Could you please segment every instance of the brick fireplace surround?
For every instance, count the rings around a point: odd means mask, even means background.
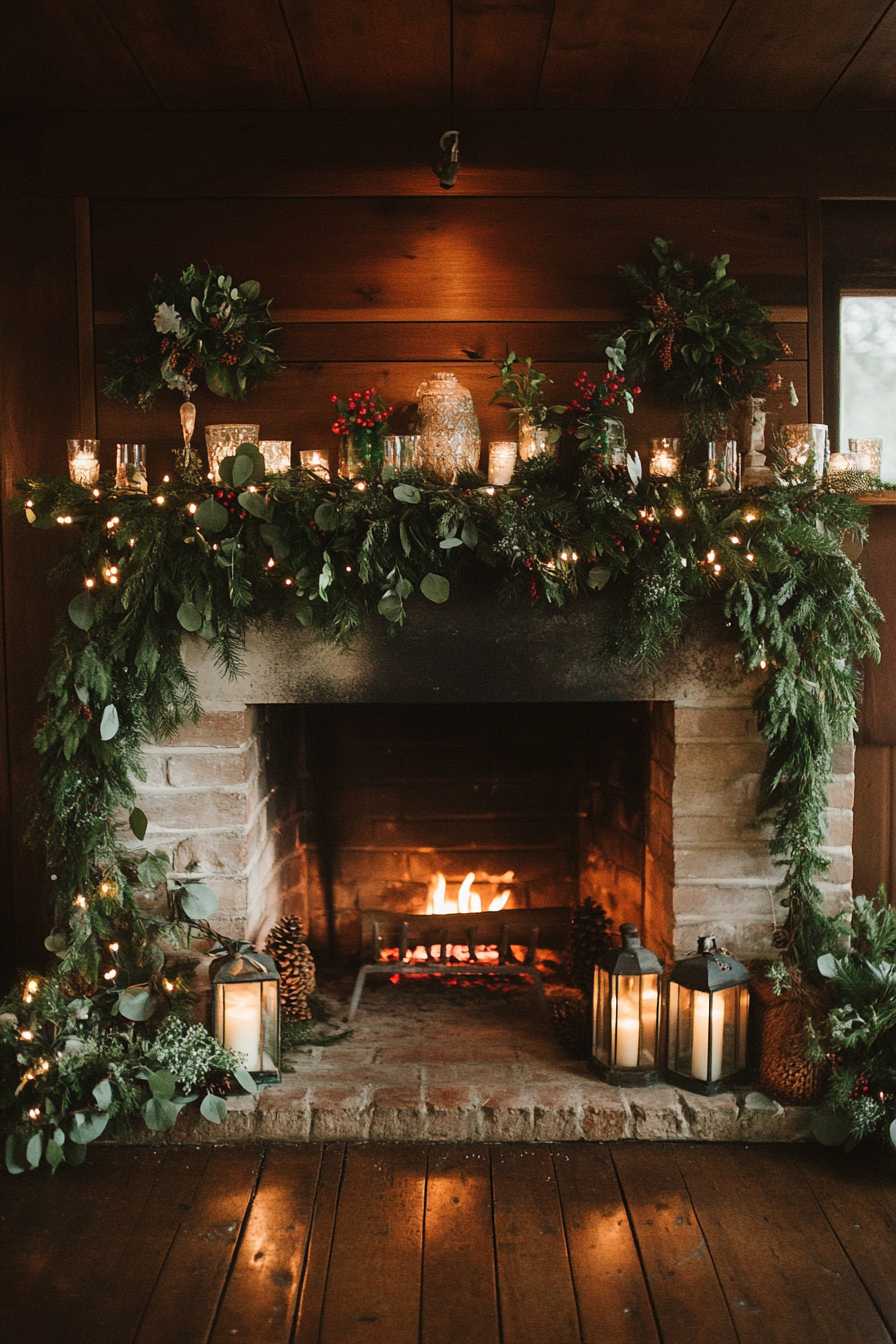
[[[508,612],[480,597],[436,609],[420,603],[403,632],[367,626],[347,652],[313,641],[298,626],[272,624],[250,633],[242,678],[222,679],[204,645],[189,636],[186,655],[206,711],[201,723],[145,753],[147,780],[139,799],[150,820],[146,843],[173,852],[176,872],[208,881],[220,900],[214,923],[225,933],[261,940],[281,913],[299,914],[318,948],[334,935],[342,952],[358,952],[360,933],[357,888],[335,882],[337,908],[325,916],[299,758],[290,788],[278,763],[281,725],[276,706],[326,704],[641,702],[650,705],[650,749],[643,823],[643,869],[639,883],[607,860],[583,869],[578,889],[603,901],[616,922],[631,918],[641,925],[645,942],[670,961],[694,950],[698,934],[712,932],[741,959],[769,955],[777,876],[767,849],[769,827],[756,822],[755,805],[764,752],[750,705],[756,683],[734,663],[734,647],[708,619],[692,623],[685,642],[651,674],[610,672],[593,655],[600,617],[596,604],[554,612]],[[227,1118],[231,1136],[423,1138],[801,1137],[806,1117],[775,1108],[757,1112],[731,1096],[705,1099],[664,1087],[621,1095],[584,1074],[584,1066],[566,1063],[560,1100],[540,1108],[534,1080],[520,1098],[521,1064],[514,1065],[517,1088],[502,1122],[481,1085],[455,1106],[455,1122],[444,1121],[445,1108],[426,1100],[426,1067],[409,1078],[376,1073],[377,1042],[359,1045],[349,1048],[304,1053],[297,1075]],[[852,746],[838,749],[829,794],[827,849],[832,864],[822,885],[829,911],[845,905],[852,887]],[[332,1068],[341,1053],[351,1079],[334,1093]],[[186,1137],[223,1138],[203,1120]],[[430,1075],[431,1088],[458,1081]]]

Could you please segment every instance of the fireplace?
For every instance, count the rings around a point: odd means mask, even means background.
[[[420,608],[397,637],[375,626],[362,632],[349,652],[315,643],[301,629],[275,624],[251,633],[243,679],[225,682],[200,641],[190,641],[189,658],[207,712],[201,722],[146,753],[147,780],[139,799],[151,822],[146,842],[173,853],[175,871],[208,880],[221,901],[216,923],[225,933],[259,940],[283,912],[303,917],[315,948],[356,959],[370,911],[421,913],[434,896],[450,909],[474,895],[483,910],[508,891],[507,909],[569,908],[588,895],[601,902],[617,924],[629,919],[641,927],[645,942],[668,960],[693,951],[698,935],[712,932],[740,958],[769,954],[777,907],[777,872],[767,852],[769,829],[755,815],[764,751],[751,708],[755,682],[739,670],[723,630],[701,623],[655,673],[619,673],[599,658],[600,620],[596,603],[565,614],[506,611],[477,598],[446,612]],[[841,748],[829,793],[828,870],[823,886],[829,910],[846,903],[851,882],[852,750]]]

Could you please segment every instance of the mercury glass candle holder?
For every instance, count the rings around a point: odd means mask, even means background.
[[[291,468],[291,453],[292,441],[284,440],[262,440],[257,444],[264,458],[266,473],[271,474],[277,474],[288,472]]]
[[[850,438],[849,443],[849,450],[856,470],[867,473],[871,476],[880,478],[883,440],[879,438]]]
[[[73,482],[86,487],[94,486],[98,480],[100,467],[98,454],[100,442],[98,439],[79,439],[67,439],[68,456],[70,477]]]
[[[316,475],[325,479],[329,477],[329,466],[327,454],[316,449],[300,450],[299,456],[302,468]]]
[[[517,456],[517,442],[510,440],[489,442],[489,453],[488,478],[490,484],[499,485],[506,485],[510,483]]]
[[[258,446],[259,440],[259,426],[244,424],[217,424],[206,426],[205,433],[210,471],[216,481],[219,476],[220,464],[224,457],[235,455],[237,449],[241,443],[251,443]]]
[[[558,450],[556,445],[548,442],[549,432],[547,428],[533,424],[527,417],[522,416],[519,422],[519,440],[518,453],[521,461],[528,461],[546,452],[556,455]]]
[[[419,435],[398,435],[396,440],[399,446],[399,466],[401,470],[407,470],[418,465],[419,448],[420,440]]]
[[[661,478],[673,478],[678,472],[681,463],[680,440],[676,438],[664,438],[652,439],[652,447],[650,463],[650,476]]]
[[[141,443],[116,443],[116,489],[120,491],[138,491],[146,493],[148,489],[146,469],[146,446]]]
[[[787,459],[793,464],[799,466],[811,465],[816,476],[819,480],[824,473],[828,454],[828,427],[823,424],[793,424],[781,426],[781,433],[783,446]]]

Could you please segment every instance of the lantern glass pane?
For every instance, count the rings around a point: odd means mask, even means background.
[[[636,979],[640,987],[640,998],[639,1011],[641,1030],[639,1058],[638,1062],[641,1067],[653,1067],[656,1063],[657,1041],[660,1003],[658,975],[642,975]]]
[[[262,1070],[262,982],[234,983],[222,983],[218,980],[216,987],[218,994],[220,1032],[216,1033],[225,1046],[245,1056],[245,1068],[251,1072]]]
[[[609,1066],[611,1061],[611,1044],[612,1030],[610,1008],[610,975],[606,970],[596,967],[595,972],[593,1007],[594,1018],[593,1025],[593,1053],[602,1065]]]
[[[749,988],[747,984],[742,984],[735,987],[734,991],[736,1000],[735,1014],[738,1025],[737,1043],[735,1052],[734,1069],[739,1073],[746,1068],[747,1037],[749,1006]]]
[[[263,1058],[262,1069],[268,1072],[277,1071],[279,1067],[279,1038],[277,982],[272,980],[261,982],[262,996]]]

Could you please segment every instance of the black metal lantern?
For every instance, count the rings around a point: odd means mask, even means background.
[[[655,954],[642,946],[636,925],[625,923],[620,926],[622,947],[601,955],[595,967],[593,1003],[593,1038],[591,1068],[613,1086],[649,1087],[658,1081],[657,1064],[660,1012],[660,978],[663,973],[663,964]]]
[[[213,1029],[215,1037],[224,1045],[246,1056],[246,1068],[257,1082],[271,1083],[280,1081],[280,976],[272,957],[249,949],[233,953],[214,962],[210,968],[213,991]]]
[[[743,965],[717,946],[715,937],[699,937],[697,954],[676,963],[668,978],[667,1024],[667,1075],[670,1082],[703,1095],[713,1095],[728,1090],[730,1083],[745,1070],[749,1000],[748,985],[751,975]]]

